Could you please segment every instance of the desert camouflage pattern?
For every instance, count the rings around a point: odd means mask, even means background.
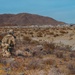
[[[10,52],[7,51],[9,47],[9,44],[3,43],[2,44],[3,56],[9,57],[11,55]]]
[[[15,46],[15,41],[14,36],[13,36],[9,34],[7,35],[2,39],[2,43],[4,43],[11,44],[11,41]]]
[[[15,39],[13,35],[9,34],[5,35],[7,36],[4,36],[3,40],[2,38],[1,48],[2,46],[3,56],[5,56],[9,57],[11,54],[9,50],[10,49],[12,49],[14,47],[15,43]],[[12,45],[14,46],[11,46]]]

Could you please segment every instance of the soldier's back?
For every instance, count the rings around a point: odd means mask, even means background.
[[[9,34],[7,34],[7,36],[6,34],[2,40],[2,43],[5,43],[10,44],[11,40],[15,45],[15,40],[14,36],[13,36]]]

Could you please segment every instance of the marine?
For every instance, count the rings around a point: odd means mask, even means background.
[[[12,54],[13,49],[14,50],[15,43],[16,45],[15,40],[14,31],[12,29],[8,31],[7,35],[4,36],[1,42],[2,51],[2,55],[6,57],[10,57]]]

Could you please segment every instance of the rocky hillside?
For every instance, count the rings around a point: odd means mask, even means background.
[[[53,19],[54,18],[46,17],[42,16],[33,14],[23,13],[19,13],[21,14],[0,14],[0,26],[7,25],[12,25],[10,26],[15,25],[22,25],[20,26],[29,25],[51,25],[49,24],[53,25],[57,25],[60,24],[60,25],[64,24],[64,22],[60,22]]]

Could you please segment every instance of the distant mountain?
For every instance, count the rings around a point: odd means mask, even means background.
[[[60,24],[61,25],[66,24],[63,22],[57,21],[52,18],[48,17],[46,17],[38,15],[25,13],[22,13],[18,14],[0,14],[0,26],[1,26],[5,25],[3,26],[7,25],[12,26],[13,25],[17,26],[18,25],[22,26],[29,25],[56,25]]]

